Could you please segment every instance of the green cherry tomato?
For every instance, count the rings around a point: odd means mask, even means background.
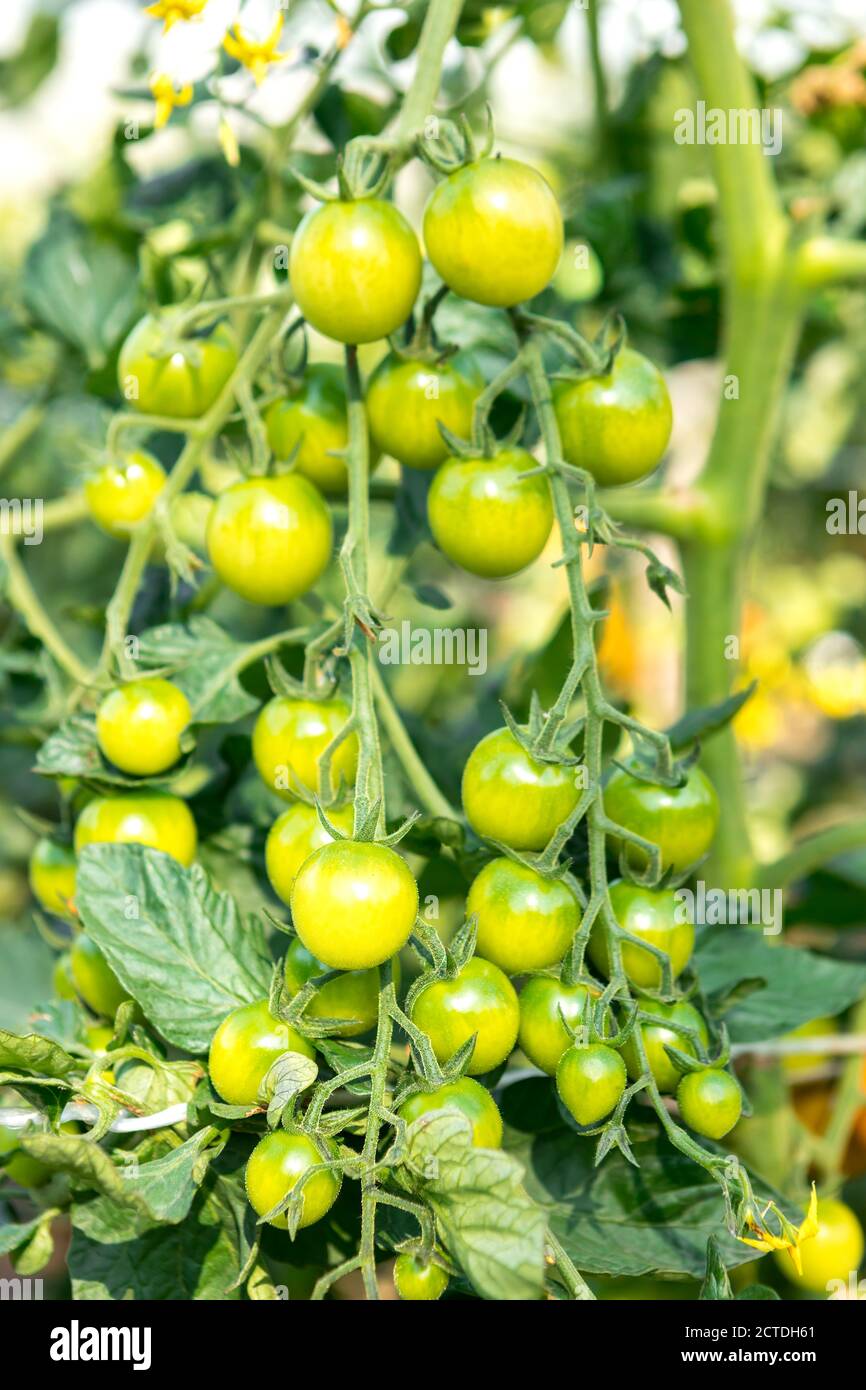
[[[166,679],[154,677],[134,680],[110,692],[101,702],[96,719],[97,739],[103,755],[123,772],[139,775],[155,775],[173,766],[181,756],[180,738],[192,719],[192,711],[188,700],[181,690]]]
[[[348,1038],[367,1032],[376,1024],[378,1013],[378,1000],[381,981],[379,968],[344,973],[321,986],[305,1010],[305,1017],[345,1020],[345,1024],[334,1032],[333,1036]],[[285,959],[284,974],[287,990],[290,996],[297,994],[309,980],[326,973],[329,967],[312,955],[297,937],[289,946]]]
[[[239,1105],[256,1105],[264,1078],[277,1058],[289,1050],[314,1060],[315,1051],[311,1043],[294,1028],[274,1017],[270,1012],[267,999],[235,1008],[218,1026],[211,1042],[208,1065],[213,1085],[225,1103]]]
[[[71,971],[71,961],[69,953],[59,956],[55,962],[52,973],[52,985],[55,995],[61,999],[74,1000],[78,997]]]
[[[714,787],[700,768],[691,766],[682,787],[673,788],[636,779],[620,768],[615,769],[604,789],[604,810],[609,819],[660,847],[662,872],[671,867],[679,872],[700,860],[712,844],[719,820],[719,801]],[[646,855],[636,845],[626,845],[626,861],[637,869],[645,866]]]
[[[139,843],[171,855],[187,868],[193,862],[197,848],[197,831],[192,815],[184,801],[172,795],[154,791],[147,791],[94,799],[86,805],[76,823],[74,842],[77,854],[90,844],[107,843]]]
[[[565,461],[590,472],[601,486],[615,486],[635,482],[645,477],[657,467],[668,445],[672,423],[672,410],[668,391],[661,373],[646,357],[626,347],[618,353],[608,374],[554,383],[553,398]]]
[[[314,806],[295,801],[273,824],[266,839],[265,854],[266,870],[273,889],[285,904],[289,904],[295,878],[302,865],[316,849],[332,842],[333,838],[323,825]],[[328,819],[348,836],[352,834],[354,819],[354,807],[328,808]]]
[[[864,1249],[864,1233],[858,1218],[848,1205],[840,1200],[826,1198],[817,1203],[818,1230],[814,1236],[804,1240],[800,1248],[802,1263],[802,1273],[798,1273],[790,1255],[785,1251],[774,1251],[774,1257],[779,1267],[792,1284],[810,1292],[825,1294],[835,1291],[829,1286],[839,1280],[847,1287],[852,1275],[856,1276],[863,1259]]]
[[[329,510],[320,493],[308,479],[295,472],[276,476],[248,478],[229,487],[217,498],[208,522],[207,541],[210,560],[219,578],[233,591],[249,601],[264,605],[282,605],[312,589],[327,567],[332,547],[332,524]]]
[[[335,737],[345,726],[351,715],[349,704],[339,698],[316,701],[276,696],[263,707],[254,726],[252,743],[254,760],[260,776],[266,785],[285,799],[292,801],[299,783],[310,792],[318,793],[319,760]],[[357,735],[352,731],[337,747],[331,760],[332,780],[336,786],[342,781],[349,787],[354,784],[359,748]]]
[[[601,1042],[582,1046],[572,1046],[562,1056],[556,1069],[556,1085],[560,1098],[578,1124],[584,1126],[596,1124],[613,1110],[624,1092],[627,1082],[626,1066],[620,1054]]]
[[[539,975],[528,980],[521,990],[519,998],[520,1020],[518,1039],[519,1047],[533,1064],[548,1075],[554,1075],[560,1059],[572,1044],[572,1038],[562,1021],[563,1017],[574,1031],[586,1019],[587,1005],[591,998],[589,989],[580,983],[569,987],[553,977]]]
[[[386,337],[407,321],[417,296],[421,278],[421,257],[416,235],[404,217],[392,204],[376,199],[327,203],[305,215],[292,240],[289,271],[291,286],[300,311],[315,330],[341,343],[360,344]]]
[[[485,1148],[499,1148],[502,1142],[503,1126],[501,1115],[494,1099],[487,1089],[467,1075],[429,1092],[416,1092],[400,1105],[398,1115],[409,1125],[423,1115],[450,1110],[459,1112],[470,1122],[473,1146]]]
[[[742,1107],[742,1096],[738,1082],[730,1073],[719,1068],[705,1068],[699,1071],[684,1075],[677,1089],[677,1101],[683,1120],[695,1132],[710,1139],[719,1140],[731,1130],[740,1118]]]
[[[497,1066],[509,1056],[516,1042],[519,1022],[519,1010],[517,996],[507,976],[495,965],[479,957],[472,957],[455,978],[435,981],[426,987],[416,999],[412,1009],[412,1020],[430,1039],[435,1055],[440,1062],[445,1062],[475,1034],[475,1048],[466,1071],[471,1075],[483,1074]]]
[[[166,474],[158,460],[144,450],[126,452],[104,464],[87,478],[84,487],[85,500],[92,520],[106,533],[118,539],[126,539],[138,524],[149,516],[155,502],[166,482]]]
[[[619,924],[633,935],[665,952],[670,959],[672,979],[678,977],[691,957],[694,946],[694,927],[690,922],[680,920],[681,911],[675,890],[651,889],[620,880],[610,887],[610,902]],[[658,989],[662,982],[661,966],[657,959],[632,942],[621,941],[622,963],[626,975],[631,982],[641,988]],[[589,950],[590,958],[603,974],[609,975],[609,965],[606,934],[598,922],[590,937]]]
[[[557,267],[563,248],[563,223],[556,197],[545,179],[531,166],[509,158],[486,158],[463,167],[440,182],[431,195],[424,214],[423,233],[428,257],[446,284],[464,298],[492,306],[512,306],[534,297],[548,284]]]
[[[459,438],[468,438],[471,432],[474,402],[483,387],[480,379],[463,374],[453,361],[431,362],[405,357],[392,351],[379,364],[369,380],[366,402],[371,435],[376,447],[407,467],[424,470],[434,469],[448,457],[449,450],[438,428],[439,422]]]
[[[323,846],[309,857],[298,872],[291,895],[292,918],[299,938],[311,953],[331,969],[361,970],[382,964],[405,945],[414,926],[418,910],[418,885],[404,860],[388,845],[342,839]]]
[[[643,1023],[639,1025],[651,1072],[660,1091],[673,1093],[677,1088],[681,1075],[665,1051],[666,1044],[688,1055],[697,1056],[695,1048],[685,1035],[666,1025],[665,1021],[679,1024],[696,1032],[705,1049],[709,1043],[709,1036],[705,1021],[696,1008],[685,1000],[668,1005],[645,999],[642,1003],[643,1010],[661,1019],[661,1023]],[[635,1081],[641,1074],[640,1062],[634,1039],[630,1038],[621,1049],[630,1077]]]
[[[121,1004],[131,998],[110,967],[102,951],[90,937],[82,933],[75,938],[70,951],[70,973],[78,993],[91,1010],[104,1017],[113,1018]]]
[[[433,1261],[424,1261],[416,1254],[404,1252],[397,1256],[394,1267],[394,1284],[400,1299],[404,1301],[434,1301],[439,1299],[445,1291],[449,1282],[449,1276],[443,1268]]]
[[[338,1156],[337,1145],[331,1139],[321,1140],[322,1152],[308,1135],[276,1130],[264,1136],[252,1151],[246,1167],[245,1182],[248,1199],[259,1216],[264,1216],[289,1194],[302,1176],[310,1169]],[[302,1211],[299,1228],[310,1226],[322,1218],[334,1204],[341,1188],[341,1175],[334,1170],[322,1169],[306,1181],[302,1189]],[[289,1221],[285,1211],[269,1223],[281,1229],[286,1229]]]
[[[126,401],[142,412],[175,418],[198,418],[213,405],[237,364],[238,356],[235,342],[227,324],[219,324],[205,336],[186,337],[179,325],[183,310],[167,310],[156,316],[146,315],[132,330],[121,348],[118,363],[118,378],[121,391]]]
[[[467,914],[477,917],[477,950],[508,974],[519,974],[541,969],[559,963],[568,948],[580,921],[580,908],[574,893],[562,880],[545,878],[530,868],[503,856],[485,866],[471,885],[466,904]]]
[[[17,1183],[21,1188],[34,1189],[44,1185],[52,1175],[50,1170],[45,1164],[21,1151],[15,1154],[0,1170],[0,1181],[5,1178]],[[13,1152],[18,1146],[21,1131],[0,1125],[0,1156],[5,1156]]]
[[[504,578],[518,573],[539,557],[551,532],[553,513],[548,484],[544,476],[521,477],[537,465],[531,455],[521,450],[504,451],[491,458],[449,458],[437,472],[427,498],[429,527],[439,547],[448,558],[472,574],[487,578]]]
[[[295,468],[326,494],[346,494],[348,475],[343,455],[348,445],[348,427],[346,394],[343,369],[338,364],[314,364],[307,367],[303,378],[286,397],[275,400],[266,411],[265,420],[269,444],[276,458],[282,460],[292,459]]]
[[[538,762],[525,751],[506,727],[487,734],[476,746],[465,765],[462,781],[462,798],[464,810],[471,827],[479,836],[499,841],[515,849],[542,850],[558,827],[577,806],[580,796],[573,769],[557,764]]]
[[[42,838],[36,844],[31,854],[28,869],[30,887],[35,897],[44,910],[68,920],[75,916],[72,904],[75,895],[76,859],[73,849],[48,838]]]

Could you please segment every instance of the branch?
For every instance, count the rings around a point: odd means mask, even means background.
[[[807,291],[840,285],[850,281],[866,281],[866,241],[849,240],[817,235],[805,242],[795,253],[794,271],[798,284]]]
[[[813,871],[840,854],[863,847],[866,843],[866,818],[831,827],[804,839],[786,855],[760,869],[759,874],[761,886],[769,888],[784,887],[797,880],[804,878]]]

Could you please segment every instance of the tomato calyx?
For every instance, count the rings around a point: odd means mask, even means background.
[[[491,106],[488,102],[485,106],[486,128],[480,139],[473,131],[465,114],[461,113],[457,122],[440,118],[436,123],[435,133],[423,134],[418,141],[418,153],[431,167],[444,176],[491,156],[495,140],[493,115]]]

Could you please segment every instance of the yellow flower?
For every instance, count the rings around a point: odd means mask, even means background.
[[[353,35],[353,31],[351,26],[345,16],[341,14],[337,16],[336,37],[336,44],[338,49],[342,51],[347,47]]]
[[[164,32],[168,32],[177,21],[187,21],[198,17],[204,9],[208,0],[156,0],[153,4],[147,7],[145,12],[155,18],[164,20]]]
[[[767,1210],[772,1210],[779,1219],[782,1234],[778,1236],[768,1231],[765,1226],[753,1217],[749,1222],[749,1228],[757,1238],[738,1237],[741,1242],[764,1253],[774,1250],[785,1251],[789,1254],[798,1274],[802,1274],[802,1259],[800,1248],[804,1241],[813,1237],[817,1234],[819,1226],[817,1214],[817,1191],[813,1182],[808,1212],[798,1230],[792,1227],[773,1204]]]
[[[235,133],[228,121],[223,117],[220,121],[218,135],[220,145],[227,163],[234,168],[240,164],[240,151]]]
[[[168,122],[175,107],[188,105],[192,101],[193,90],[192,85],[188,83],[176,90],[170,76],[155,72],[150,79],[150,87],[156,102],[156,112],[154,122],[155,128],[159,129]]]
[[[268,38],[260,42],[252,39],[243,34],[239,25],[235,25],[233,31],[226,34],[222,45],[228,54],[236,59],[252,73],[257,85],[262,82],[271,64],[287,61],[288,54],[277,53],[276,49],[283,27],[283,17],[279,15]]]

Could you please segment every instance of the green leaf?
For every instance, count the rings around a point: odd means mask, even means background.
[[[53,1081],[66,1079],[75,1073],[81,1073],[83,1069],[82,1060],[69,1054],[66,1050],[53,1041],[36,1034],[18,1035],[0,1029],[0,1071],[18,1071],[37,1076],[49,1078]]]
[[[51,978],[55,956],[44,940],[28,926],[27,930],[18,930],[6,924],[0,934],[0,1026],[16,1033],[27,1030],[35,1006],[52,993]]]
[[[268,996],[271,967],[261,924],[243,921],[231,896],[214,892],[200,866],[185,869],[169,855],[138,845],[98,845],[87,848],[80,857],[76,888],[76,903],[86,931],[102,949],[110,965],[151,1022],[168,1041],[195,1054],[206,1051],[217,1026],[234,1007]]]
[[[129,327],[139,307],[138,280],[135,263],[112,244],[97,239],[68,218],[56,218],[30,250],[24,268],[22,289],[25,302],[38,320],[83,352],[92,371],[105,366],[112,350]]]
[[[0,60],[0,108],[6,109],[18,107],[30,99],[54,69],[57,61],[59,49],[59,20],[53,15],[38,12],[32,16],[22,44],[16,52]]]
[[[9,1255],[25,1246],[38,1231],[42,1221],[41,1214],[28,1222],[0,1226],[0,1256]]]
[[[197,615],[186,624],[166,624],[146,630],[139,638],[139,663],[146,668],[169,668],[175,682],[185,693],[192,707],[195,723],[229,723],[257,710],[259,701],[244,690],[238,679],[238,673],[243,667],[250,645],[237,642],[211,619]]]
[[[774,1039],[814,1018],[839,1014],[861,997],[866,987],[866,965],[840,962],[787,944],[771,945],[758,929],[739,927],[703,928],[697,936],[696,962],[703,989],[709,995],[726,994],[741,982],[760,980],[764,986],[740,999],[724,1017],[733,1042],[748,1042]]]
[[[737,1301],[779,1301],[781,1297],[776,1290],[768,1286],[760,1284],[752,1284],[739,1292],[736,1296]]]
[[[407,1138],[408,1165],[414,1172],[412,1184],[416,1192],[429,1204],[448,1250],[478,1294],[490,1300],[536,1300],[543,1296],[545,1216],[523,1187],[521,1166],[502,1151],[473,1147],[469,1123],[462,1117],[448,1111],[424,1115],[409,1127]]]
[[[44,1213],[37,1229],[23,1248],[19,1247],[18,1252],[15,1256],[13,1262],[16,1273],[24,1277],[35,1275],[48,1264],[54,1254],[54,1240],[52,1224],[55,1213]]]
[[[753,681],[749,686],[716,705],[688,712],[666,731],[674,751],[679,751],[697,742],[703,742],[713,734],[718,732],[728,724],[745,704],[757,688],[757,682]]]

